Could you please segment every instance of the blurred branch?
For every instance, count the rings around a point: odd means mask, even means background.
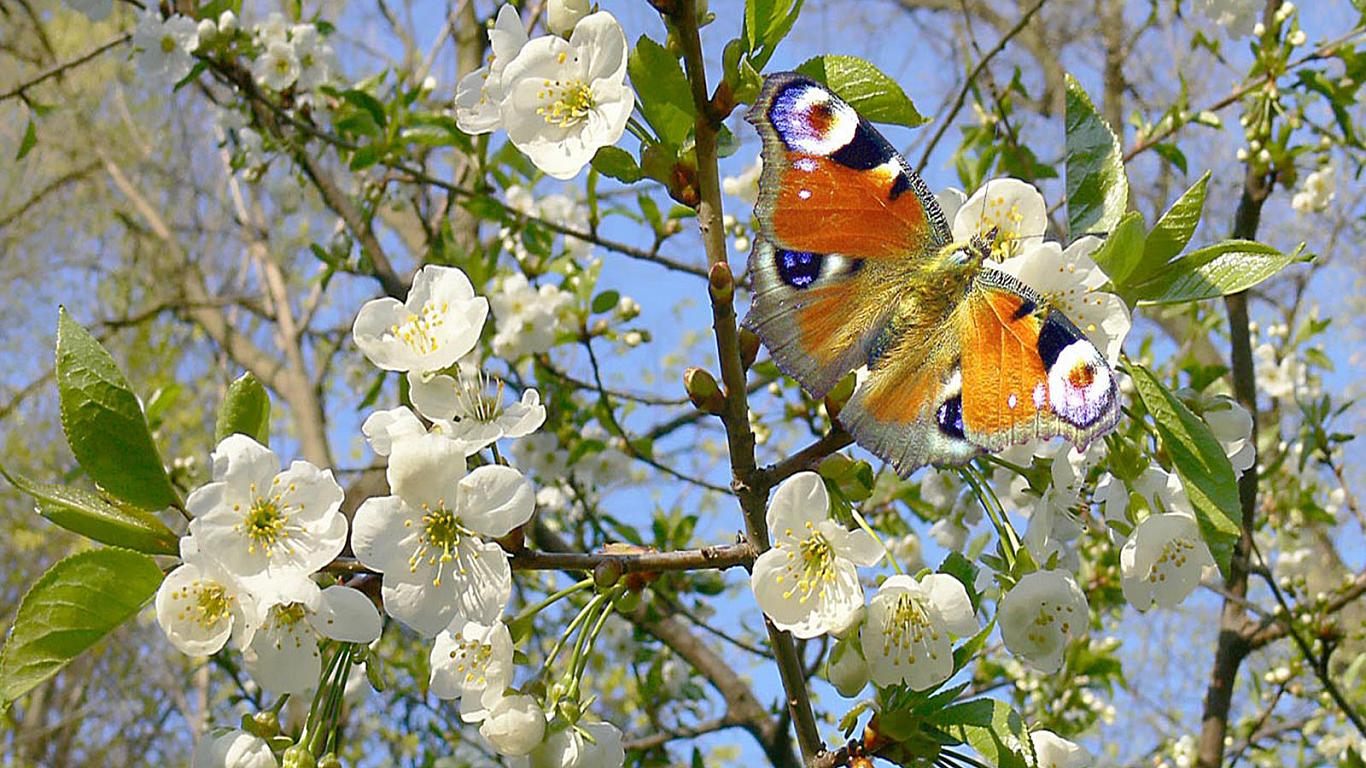
[[[102,54],[129,41],[131,37],[131,32],[125,32],[85,53],[72,59],[58,63],[30,78],[17,84],[6,91],[0,93],[0,102],[16,97],[24,98],[27,90],[52,78],[58,76],[87,62],[96,58]]]

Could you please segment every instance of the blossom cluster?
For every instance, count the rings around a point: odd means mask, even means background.
[[[551,26],[557,33],[530,40],[514,7],[503,5],[489,34],[490,52],[487,65],[464,77],[457,86],[455,110],[458,127],[469,134],[481,134],[504,128],[510,141],[547,175],[562,179],[574,178],[601,147],[613,144],[623,135],[635,103],[634,93],[625,82],[628,48],[622,27],[610,13],[601,11],[589,14],[577,3],[556,3]]]

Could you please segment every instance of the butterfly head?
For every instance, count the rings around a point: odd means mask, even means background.
[[[990,257],[998,234],[997,229],[995,227],[984,233],[976,233],[964,241],[952,243],[941,252],[947,254],[947,260],[956,267],[976,267]]]

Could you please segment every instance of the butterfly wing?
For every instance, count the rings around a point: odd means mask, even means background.
[[[989,452],[1031,440],[1062,436],[1082,448],[1114,426],[1120,416],[1117,380],[1104,356],[1068,318],[1016,278],[994,269],[983,269],[967,296],[957,322],[962,343],[963,419],[965,436]]]
[[[948,225],[927,187],[881,135],[851,107],[825,87],[801,75],[787,73],[770,76],[748,117],[762,136],[764,168],[756,210],[759,232],[748,265],[755,297],[743,324],[759,335],[778,366],[816,397],[824,396],[846,373],[863,364],[867,348],[896,302],[900,281],[894,263],[931,254],[950,237]]]

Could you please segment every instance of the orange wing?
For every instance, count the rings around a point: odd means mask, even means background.
[[[1063,436],[1081,448],[1116,424],[1119,413],[1117,379],[1099,350],[1062,313],[1046,306],[1040,296],[1014,278],[991,268],[980,273],[958,319],[962,341],[963,425],[967,439],[991,452],[1036,438]]]
[[[941,209],[924,183],[877,130],[824,86],[792,72],[769,77],[759,98],[746,117],[761,131],[764,167],[756,213],[762,234],[782,250],[842,255],[861,259],[899,259],[929,254],[950,240],[950,230]]]

